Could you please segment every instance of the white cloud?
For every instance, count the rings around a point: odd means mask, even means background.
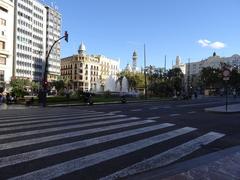
[[[214,49],[221,49],[227,47],[225,46],[227,45],[222,42],[217,42],[219,41],[213,42],[212,42],[208,40],[204,39],[206,40],[201,39],[196,42],[201,45],[203,47],[208,47]]]
[[[210,47],[214,49],[221,49],[226,47],[226,45],[224,43],[220,42],[215,42],[211,44],[210,43]]]

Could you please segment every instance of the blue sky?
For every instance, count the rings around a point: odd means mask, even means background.
[[[121,60],[121,68],[125,67],[127,63],[131,63],[132,54],[135,49],[139,55],[138,62],[138,67],[143,66],[143,44],[146,43],[147,61],[147,65],[153,65],[160,67],[164,67],[164,56],[167,55],[167,67],[171,66],[177,55],[181,57],[183,62],[187,62],[189,57],[193,61],[201,60],[210,56],[215,50],[219,56],[230,56],[234,54],[239,54],[240,48],[240,14],[239,10],[240,4],[240,0],[52,0],[62,14],[62,31],[68,30],[69,34],[69,43],[62,42],[62,51],[61,56],[66,57],[76,53],[81,41],[83,41],[89,54],[102,54],[109,57]],[[45,0],[49,4],[51,0]]]

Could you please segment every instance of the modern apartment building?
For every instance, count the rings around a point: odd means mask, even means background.
[[[46,9],[43,4],[36,0],[15,0],[15,26],[14,33],[15,31],[14,40],[15,38],[14,45],[14,50],[13,77],[20,78],[24,78],[29,79],[35,81],[41,81],[43,74],[43,70],[45,61],[46,51]]]
[[[60,37],[61,20],[61,16],[58,11],[53,8],[48,6],[37,0],[15,0],[14,33],[14,50],[13,54],[14,58],[13,67],[13,77],[20,78],[26,78],[35,81],[41,82],[43,75],[45,67],[45,62],[47,53],[54,41]],[[60,41],[54,47],[50,55],[48,67],[49,79],[56,79],[56,77],[60,75]]]
[[[85,46],[82,42],[79,48],[78,53],[79,54],[63,58],[61,61],[61,75],[64,79],[69,81],[73,90],[91,91],[95,91],[100,90],[100,86],[104,87],[106,79],[110,76],[114,78],[115,76],[116,78],[118,71],[119,73],[119,61],[114,60],[101,55],[90,55],[86,54],[86,48]]]
[[[50,49],[54,42],[55,41],[60,38],[61,34],[61,15],[57,10],[52,7],[48,6],[46,6],[47,13],[46,36],[46,54],[48,53]],[[59,40],[54,46],[48,59],[48,81],[51,81],[56,80],[59,78],[60,74],[60,63],[61,65],[60,58],[60,42]]]
[[[14,1],[12,0],[0,0],[0,93],[4,91],[6,89],[8,89],[12,74],[13,56],[13,34],[14,14]]]

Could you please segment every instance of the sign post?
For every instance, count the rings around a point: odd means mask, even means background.
[[[223,71],[223,81],[224,79],[226,86],[225,84],[226,98],[226,103],[225,108],[226,106],[226,113],[228,110],[228,82],[230,78],[230,70],[225,68]]]

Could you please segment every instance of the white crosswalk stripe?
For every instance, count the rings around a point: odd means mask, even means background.
[[[154,116],[156,117],[149,117],[146,119],[153,120],[160,119],[160,117],[158,116]]]
[[[92,114],[92,113],[90,114],[84,114],[78,115],[80,114],[75,115],[61,116],[57,116],[51,117],[51,116],[46,119],[36,118],[32,118],[30,119],[24,118],[24,120],[14,121],[4,121],[4,123],[0,123],[0,128],[3,127],[7,126],[20,125],[24,125],[37,123],[46,122],[56,121],[56,117],[57,119],[57,121],[63,120],[70,119],[72,116],[72,119],[84,119],[94,117],[102,117],[112,115],[114,114],[107,114],[99,113],[101,114],[96,113]]]
[[[4,127],[0,128],[1,133],[2,132],[4,131],[17,130],[29,128],[42,127],[47,127],[53,125],[66,125],[70,123],[72,123],[79,122],[79,121],[78,117],[74,117],[72,118],[66,119],[68,118],[63,119],[64,121],[56,121],[56,119],[52,120],[55,122],[49,122],[39,123],[41,124],[37,123],[37,124],[33,122],[32,124],[22,125],[10,127]],[[85,119],[85,121],[93,121],[100,120],[104,119],[104,120],[113,118],[114,117],[125,117],[125,115],[112,115],[114,116],[109,116],[97,117]],[[63,120],[61,119],[63,118],[58,118],[61,120]]]
[[[55,154],[64,152],[76,149],[81,148],[87,147],[92,145],[123,138],[130,136],[136,135],[164,128],[169,127],[174,125],[169,123],[163,123],[165,124],[161,124],[142,128],[138,129],[131,130],[113,134],[108,135],[97,138],[94,138],[67,144],[52,147],[38,150],[30,152],[20,154],[2,158],[0,158],[0,162],[1,162],[0,168],[6,166],[15,164],[31,160],[40,158],[46,156],[54,155]],[[136,125],[136,124],[137,123],[133,124]]]
[[[155,156],[142,162],[133,165],[115,173],[106,177],[101,179],[101,180],[116,179],[125,177],[131,175],[149,170],[156,168],[163,167],[161,166],[167,165],[191,153],[201,148],[201,145],[205,145],[211,143],[211,142],[224,136],[224,134],[212,132],[210,132],[193,140],[189,141],[188,142],[171,149]]]
[[[13,142],[12,142],[1,144],[0,149],[1,150],[7,150],[5,149],[15,148],[23,146],[31,145],[45,142],[57,140],[65,138],[75,137],[81,135],[83,132],[83,130],[79,130],[81,131],[78,131],[67,133],[55,135],[43,137],[37,138],[33,138],[28,140],[24,140]],[[97,122],[93,123],[84,124],[80,127],[85,127],[97,125],[104,125],[119,122],[126,122],[130,120],[135,120],[139,118],[125,118],[123,119],[118,119],[114,120]],[[94,133],[94,131],[91,132]],[[147,120],[150,121],[152,120]]]
[[[33,113],[28,115],[29,111],[22,113],[16,111],[15,115],[21,115],[15,119],[14,114],[8,116],[5,112],[3,119],[0,123],[0,179],[51,179],[63,176],[68,176],[75,172],[84,172],[89,168],[95,167],[109,161],[113,161],[117,168],[116,170],[110,170],[108,174],[95,173],[91,174],[92,179],[114,179],[124,177],[156,168],[165,166],[191,154],[200,149],[202,145],[208,144],[223,137],[224,134],[213,132],[200,135],[197,128],[189,127],[178,127],[174,124],[154,121],[161,117],[151,117],[144,119],[121,114],[121,111],[115,111],[108,113],[75,109],[70,112],[64,108],[59,108],[55,109],[48,109],[44,116],[44,109],[29,110]],[[182,142],[172,146],[163,152],[155,151],[151,157],[144,155],[139,160],[129,164],[124,167],[119,167],[115,159],[127,157],[134,153],[144,152],[154,146],[160,146],[168,144],[180,138]],[[185,136],[189,136],[195,134],[194,137],[187,141],[183,140]],[[75,155],[74,153],[81,153]]]
[[[145,139],[137,141],[136,142],[117,147],[93,154],[79,158],[56,165],[32,172],[15,178],[18,179],[25,179],[25,180],[29,179],[33,179],[35,178],[44,180],[48,179],[52,179],[68,173],[74,172],[74,171],[82,169],[105,161],[114,158],[133,152],[138,150],[152,145],[158,143],[168,140],[177,136],[185,134],[190,132],[196,130],[195,128],[185,127],[187,128],[184,128],[172,131]]]

